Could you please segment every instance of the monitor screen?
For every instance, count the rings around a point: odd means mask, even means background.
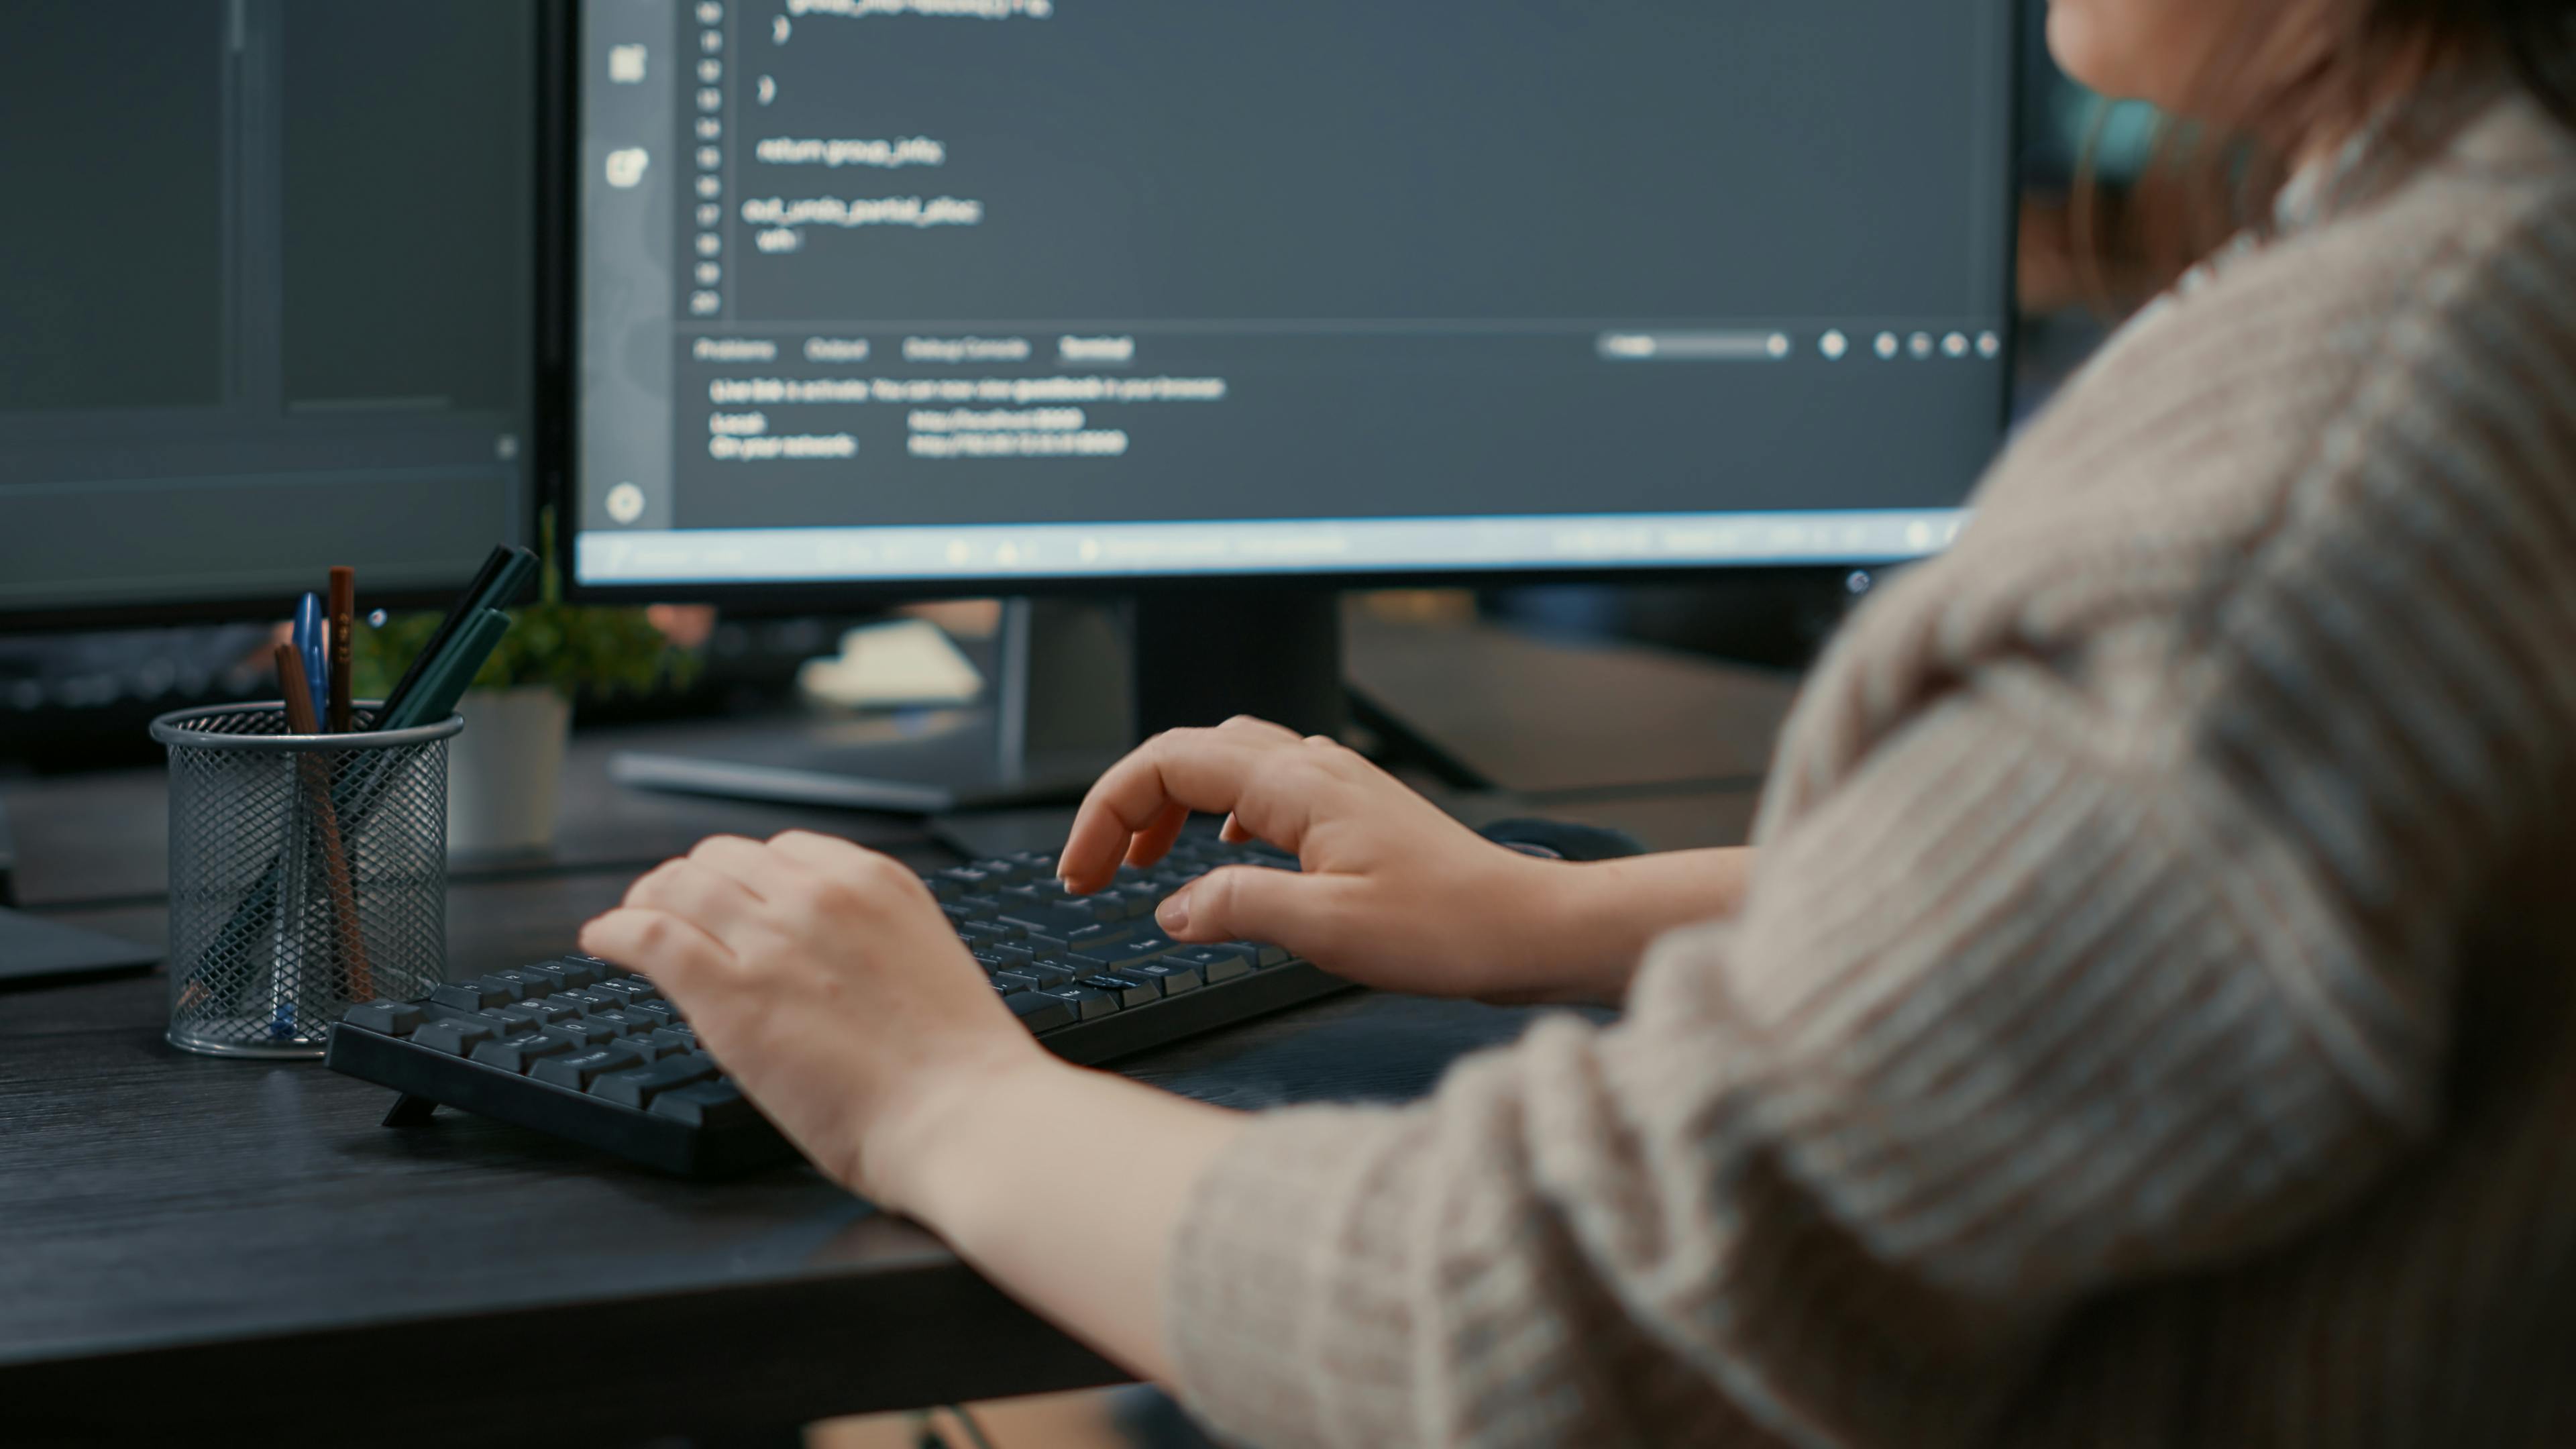
[[[876,586],[1230,574],[1382,576],[1901,560],[1939,549],[1998,440],[2007,394],[2014,8],[2004,0],[1402,0],[583,0],[578,63],[577,581],[616,590],[783,583]]]
[[[0,7],[0,46],[13,72],[0,97],[0,186],[13,208],[0,242],[0,618],[163,616],[181,606],[250,608],[322,586],[328,565],[353,564],[371,596],[461,583],[495,542],[527,533],[532,383],[537,24],[527,7],[356,0],[129,0],[113,5],[34,4]]]

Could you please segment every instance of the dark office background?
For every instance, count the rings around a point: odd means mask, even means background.
[[[427,181],[471,187],[458,168],[489,167],[525,133],[526,119],[501,97],[455,97],[437,134],[363,134],[373,165],[343,155],[404,66],[304,69],[288,101],[297,113],[345,120],[292,129],[285,152],[284,299],[279,384],[288,399],[413,398],[491,409],[524,357],[524,294],[498,287],[480,308],[404,307],[429,291],[384,286],[386,276],[518,275],[489,227],[404,206]],[[161,202],[150,216],[117,212],[112,196],[80,226],[17,227],[4,245],[18,274],[86,278],[96,285],[0,291],[0,409],[222,405],[227,387],[215,288],[196,274],[221,256],[221,158],[198,128],[167,122],[214,106],[201,70],[175,60],[177,42],[100,54],[98,71],[25,76],[0,101],[12,135],[43,134],[77,113],[83,125],[139,127],[172,142],[156,150]],[[0,637],[0,763],[50,767],[148,754],[142,722],[189,701],[249,696],[273,687],[253,660],[268,636],[262,622],[139,631]],[[2040,37],[2044,4],[2030,0],[2026,20],[2017,414],[2025,416],[2100,338],[2107,318],[2074,281],[2063,220],[2088,136],[2104,181],[2115,190],[2143,154],[2146,118],[2124,108],[2108,112],[2053,70]],[[1691,584],[1549,586],[1490,591],[1473,608],[1560,634],[1621,636],[1773,667],[1799,668],[1875,577],[1852,570],[1719,575]],[[710,666],[691,695],[621,708],[709,710],[788,688],[796,661],[837,637],[829,621],[732,619],[713,636]],[[494,33],[475,39],[449,25],[401,35],[406,7],[289,0],[291,45],[367,44],[393,56],[434,44],[525,45],[513,6],[491,6]],[[82,149],[21,145],[8,160],[13,196],[78,192]],[[142,0],[115,10],[119,28],[184,38],[222,24],[224,7],[197,0]],[[64,23],[75,7],[27,6],[0,15],[0,39],[21,27]],[[1461,611],[1468,601],[1451,596],[1415,605]]]

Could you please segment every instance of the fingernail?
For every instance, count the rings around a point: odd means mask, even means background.
[[[1159,924],[1168,932],[1181,932],[1188,928],[1190,915],[1185,892],[1169,897],[1157,908],[1156,917]]]

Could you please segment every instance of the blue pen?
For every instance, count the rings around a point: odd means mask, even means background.
[[[303,661],[316,718],[327,718],[328,680],[328,651],[325,640],[324,607],[319,594],[308,592],[302,597],[293,626],[292,642]]]

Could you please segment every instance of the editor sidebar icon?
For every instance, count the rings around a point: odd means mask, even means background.
[[[620,482],[610,489],[604,499],[604,507],[612,520],[621,525],[631,525],[641,518],[645,509],[646,501],[643,491],[633,482]]]

